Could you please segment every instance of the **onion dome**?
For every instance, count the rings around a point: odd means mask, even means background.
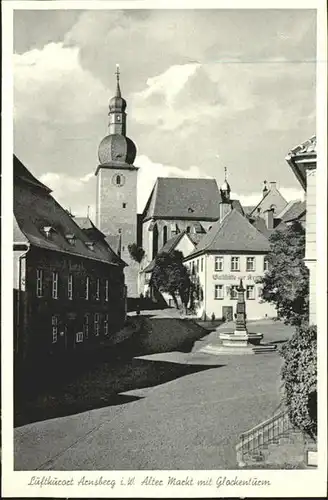
[[[136,155],[136,147],[133,141],[129,138],[123,135],[119,134],[110,134],[105,137],[101,142],[98,149],[98,156],[100,165],[108,164],[114,162],[124,163],[132,165],[135,159]]]

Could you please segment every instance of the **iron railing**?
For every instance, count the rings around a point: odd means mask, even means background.
[[[260,450],[261,447],[277,440],[289,431],[293,429],[293,427],[288,416],[288,410],[281,410],[280,412],[272,416],[272,417],[249,430],[241,434],[239,443],[237,444],[236,449],[237,460],[238,464],[243,464],[245,456],[253,454]]]

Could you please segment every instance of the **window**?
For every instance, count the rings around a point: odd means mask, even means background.
[[[247,257],[246,260],[246,271],[255,271],[255,257]]]
[[[255,287],[252,285],[247,285],[246,288],[246,298],[247,300],[251,300],[255,299]]]
[[[108,314],[106,314],[104,318],[104,335],[107,336],[108,334]]]
[[[163,245],[165,245],[167,241],[167,226],[164,226],[163,229]]]
[[[73,299],[73,275],[71,274],[69,274],[68,279],[68,299],[71,300]]]
[[[107,302],[109,299],[109,283],[107,279],[105,281],[105,301]]]
[[[99,278],[97,278],[96,283],[96,293],[95,298],[96,300],[100,300],[100,282]]]
[[[76,335],[76,343],[80,343],[83,342],[83,332],[77,332]]]
[[[231,257],[231,271],[239,271],[240,269],[240,261],[239,257]]]
[[[238,298],[238,292],[237,290],[238,286],[236,285],[232,285],[230,288],[230,299],[235,300]]]
[[[196,264],[196,270],[198,274],[199,272],[199,259],[197,259]]]
[[[43,270],[37,269],[36,272],[37,279],[36,280],[36,296],[40,298],[41,297],[43,296]]]
[[[116,177],[116,183],[117,185],[121,185],[121,177],[122,176],[118,175]]]
[[[56,343],[58,338],[58,317],[59,316],[55,315],[53,316],[52,317],[52,343]]]
[[[52,298],[54,299],[58,299],[58,274],[57,272],[53,272],[52,275]]]
[[[217,299],[223,299],[223,285],[217,285],[217,283],[214,287],[214,298]]]
[[[214,267],[216,272],[219,271],[223,271],[223,257],[215,257],[215,265]]]
[[[205,259],[201,258],[201,272],[203,272],[203,268],[204,260]]]
[[[122,204],[123,208],[126,208],[127,204],[125,202]]]
[[[90,279],[87,275],[86,279],[85,288],[85,299],[88,300],[89,300],[89,295],[90,283]]]
[[[87,339],[89,335],[89,314],[85,314],[84,319],[84,323],[83,327],[84,333],[85,338]]]
[[[99,336],[99,326],[100,328],[99,321],[99,313],[95,313],[94,318],[94,332],[95,336]]]
[[[263,271],[268,271],[269,269],[269,262],[267,257],[264,257],[263,267]]]
[[[190,233],[191,229],[191,227],[189,226],[187,226],[186,231],[188,234]]]

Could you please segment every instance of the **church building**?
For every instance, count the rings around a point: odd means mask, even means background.
[[[138,281],[138,264],[130,256],[127,246],[137,242],[137,179],[138,169],[134,164],[137,150],[135,144],[126,134],[127,117],[126,112],[127,103],[121,94],[119,69],[117,68],[116,76],[117,80],[115,96],[109,101],[109,120],[108,133],[101,142],[98,149],[99,164],[95,173],[97,180],[96,215],[96,225],[109,241],[120,239],[120,256],[127,265],[125,269],[125,281],[129,297],[134,297],[138,295],[137,285]]]

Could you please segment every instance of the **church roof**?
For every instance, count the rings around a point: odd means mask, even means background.
[[[221,195],[215,179],[183,178],[167,178],[159,177],[156,182],[145,207],[143,214],[143,221],[153,218],[156,219],[169,219],[202,220],[214,221],[219,219],[219,205],[221,201]],[[233,206],[241,212],[242,208],[238,200],[233,200]]]
[[[104,262],[108,264],[116,264],[114,254],[100,242],[91,240],[61,205],[52,197],[48,188],[33,177],[27,168],[26,168],[15,155],[14,158],[14,244],[17,237],[22,242],[22,237],[31,244],[41,248]]]
[[[232,209],[230,213],[221,221],[217,221],[212,227],[210,231],[204,236],[191,256],[201,253],[218,251],[247,252],[268,252],[270,248],[268,239],[262,234],[249,222],[247,218],[240,214],[236,209]]]

